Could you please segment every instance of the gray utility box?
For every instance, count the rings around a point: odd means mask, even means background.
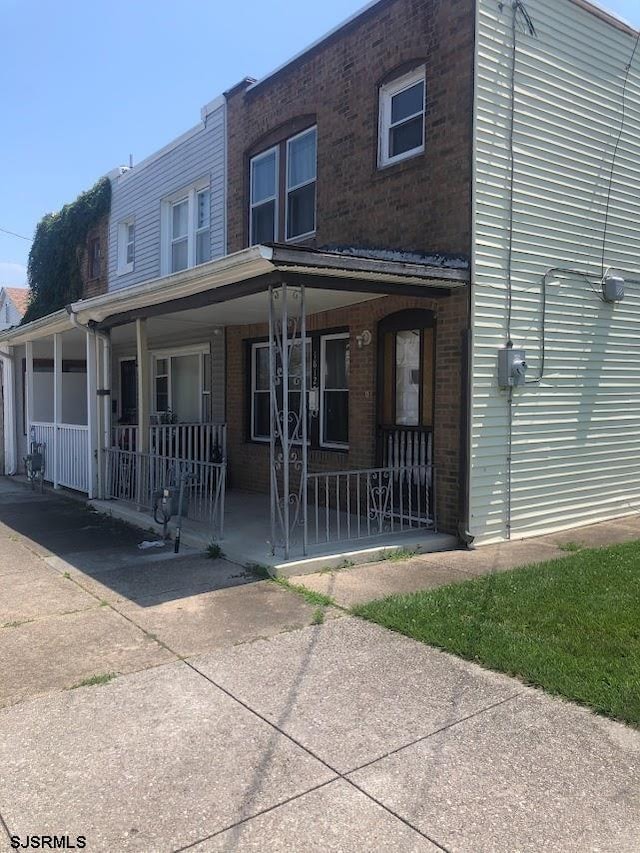
[[[524,385],[526,382],[526,373],[527,367],[525,350],[506,347],[498,351],[498,383],[501,388],[515,387]]]
[[[625,280],[621,276],[609,275],[605,277],[603,284],[603,296],[606,302],[613,303],[624,301],[625,289]]]

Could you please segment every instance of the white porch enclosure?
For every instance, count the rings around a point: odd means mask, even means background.
[[[222,461],[226,459],[227,445],[227,425],[223,423],[179,423],[175,424],[159,424],[149,426],[149,448],[160,456],[189,460],[214,461]],[[135,425],[119,425],[112,428],[112,447],[124,450],[135,451],[139,446],[139,427]]]
[[[90,486],[89,453],[89,426],[33,422],[31,426],[33,441],[43,445],[44,465],[44,479],[75,490],[88,493]]]

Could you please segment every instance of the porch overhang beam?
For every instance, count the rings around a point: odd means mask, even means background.
[[[95,329],[103,331],[134,322],[139,319],[146,319],[167,314],[196,309],[222,303],[263,292],[267,292],[271,285],[277,285],[282,282],[278,271],[240,282],[236,282],[213,289],[200,291],[194,294],[155,304],[128,310],[110,316],[98,323],[93,324]]]
[[[280,272],[282,281],[292,286],[302,286],[313,289],[348,292],[364,294],[393,295],[412,297],[429,297],[438,298],[449,297],[454,289],[447,287],[438,286],[434,283],[429,281],[418,283],[414,281],[406,282],[372,278],[360,278],[309,273],[284,269]]]

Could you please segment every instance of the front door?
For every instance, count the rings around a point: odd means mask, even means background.
[[[433,313],[425,310],[405,310],[389,316],[380,321],[378,331],[378,398],[377,462],[379,466],[395,468],[431,464],[434,399],[435,326]]]
[[[127,359],[120,362],[120,415],[119,422],[122,424],[137,424],[137,371],[135,359]]]

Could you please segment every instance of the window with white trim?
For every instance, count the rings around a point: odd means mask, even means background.
[[[317,171],[317,130],[315,127],[287,140],[287,190],[286,213],[286,239],[289,240],[312,235],[315,231],[316,185]]]
[[[250,159],[249,236],[250,245],[279,241],[283,236],[286,241],[298,240],[312,236],[316,229],[317,138],[317,128],[313,126],[258,154]]]
[[[208,344],[169,351],[161,351],[153,353],[153,391],[152,410],[158,421],[170,414],[178,423],[202,423],[204,411],[204,360],[210,351]]]
[[[181,271],[211,260],[210,231],[210,188],[208,179],[199,182],[162,201],[162,274],[165,275]]]
[[[425,143],[425,94],[426,90],[425,75],[425,67],[423,66],[380,87],[379,102],[379,130],[378,167],[383,167],[417,155],[424,151]]]
[[[278,239],[278,231],[277,227],[278,213],[278,148],[272,148],[251,159],[250,170],[250,245],[272,242]]]
[[[307,338],[307,382],[308,436],[311,447],[348,450],[349,418],[348,392],[349,372],[349,332],[313,334]],[[269,343],[262,341],[251,344],[250,411],[250,438],[255,441],[269,441],[270,432]],[[301,367],[301,348],[298,340],[291,349],[289,372],[289,410],[298,413],[300,407]],[[276,388],[277,393],[282,393],[281,383]],[[276,355],[276,372],[279,367],[279,360]]]
[[[321,344],[320,407],[320,446],[325,447],[333,447],[344,448],[349,446],[349,378],[350,354],[349,333],[341,333],[322,336],[320,340]]]
[[[117,274],[120,275],[132,272],[134,268],[135,244],[135,225],[133,219],[128,219],[118,223],[118,255]]]

